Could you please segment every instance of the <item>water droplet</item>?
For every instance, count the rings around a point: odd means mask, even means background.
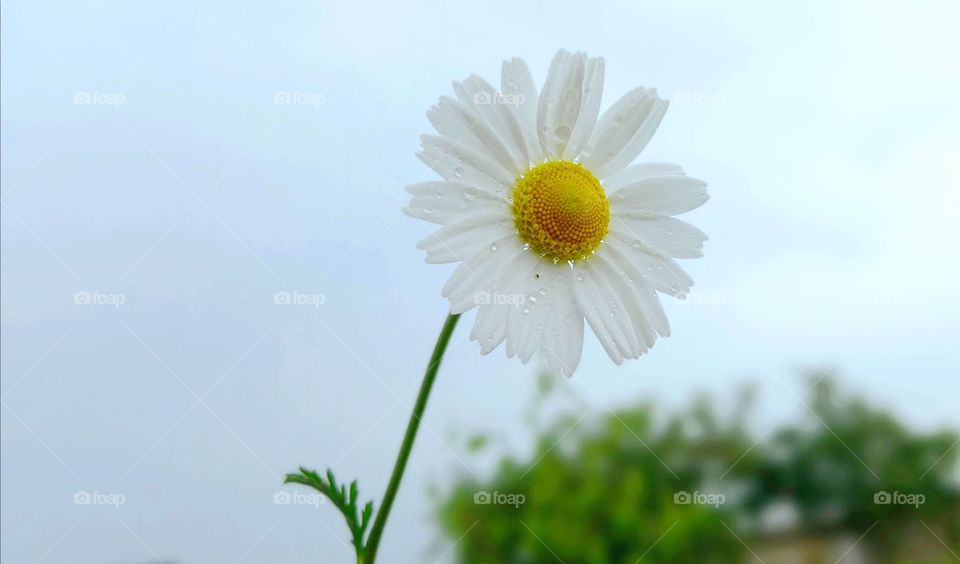
[[[522,311],[525,314],[529,314],[531,313],[531,309],[527,307],[524,307]]]
[[[582,282],[584,279],[584,275],[581,271],[576,274],[576,278],[577,280]]]
[[[463,169],[461,167],[457,167],[453,170],[455,177],[459,178],[461,177],[463,173]]]
[[[475,198],[478,194],[479,190],[476,188],[471,186],[464,189],[464,195],[466,199],[471,200]]]
[[[573,323],[574,319],[574,315],[570,314],[564,317],[564,323],[569,325]]]
[[[556,130],[554,136],[556,141],[563,143],[569,141],[571,133],[571,129],[565,125],[560,125]]]
[[[490,246],[491,251],[497,251],[498,247],[496,243],[492,243]]]
[[[539,290],[539,294],[542,296],[546,296],[547,294],[547,290],[544,288],[540,288]]]

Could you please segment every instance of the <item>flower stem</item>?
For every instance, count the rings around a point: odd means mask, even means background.
[[[426,371],[389,481],[380,507],[378,511],[367,542],[362,560],[363,564],[373,564],[376,557],[378,548],[386,522],[405,470],[419,427],[434,380],[460,314],[450,314],[443,325]]]

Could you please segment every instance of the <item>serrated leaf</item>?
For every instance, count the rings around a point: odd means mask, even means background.
[[[373,510],[373,503],[374,502],[370,501],[366,503],[362,512],[360,525],[362,531],[366,531],[365,530],[369,523],[369,520],[372,514]]]
[[[287,474],[283,483],[298,483],[315,489],[328,498],[343,516],[352,536],[352,543],[355,547],[359,562],[362,561],[365,550],[365,543],[364,536],[373,508],[373,501],[367,502],[359,516],[357,510],[358,484],[354,479],[349,485],[349,490],[346,484],[338,484],[332,469],[326,469],[326,480],[315,471],[300,467],[300,474]]]

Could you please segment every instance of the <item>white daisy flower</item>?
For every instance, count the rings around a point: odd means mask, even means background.
[[[694,282],[672,259],[700,257],[706,234],[673,216],[701,206],[708,198],[705,182],[686,176],[680,166],[658,163],[633,164],[660,124],[668,105],[654,90],[641,87],[627,93],[598,119],[604,75],[604,60],[561,50],[555,56],[539,96],[527,65],[518,58],[503,62],[500,91],[475,74],[453,85],[456,98],[444,96],[426,113],[438,135],[423,135],[420,158],[444,179],[408,186],[413,199],[404,210],[407,214],[442,226],[417,246],[426,251],[428,263],[460,262],[442,291],[454,315],[479,308],[471,335],[485,355],[505,341],[507,354],[526,362],[541,349],[552,372],[570,376],[580,360],[585,318],[613,361],[620,365],[624,358],[637,358],[653,346],[658,335],[667,336],[670,330],[657,291],[682,298]]]

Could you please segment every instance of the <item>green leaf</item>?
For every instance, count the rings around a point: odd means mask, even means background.
[[[356,479],[351,482],[348,489],[346,485],[338,483],[332,470],[328,469],[325,478],[320,476],[317,472],[301,467],[299,474],[287,474],[283,483],[294,483],[303,485],[313,488],[328,498],[343,516],[352,536],[352,541],[359,561],[362,561],[365,551],[365,534],[373,508],[373,502],[369,501],[359,514],[357,509],[358,487]]]
[[[466,446],[468,452],[474,453],[479,451],[483,449],[488,444],[489,440],[487,436],[483,434],[475,434],[468,439]]]

